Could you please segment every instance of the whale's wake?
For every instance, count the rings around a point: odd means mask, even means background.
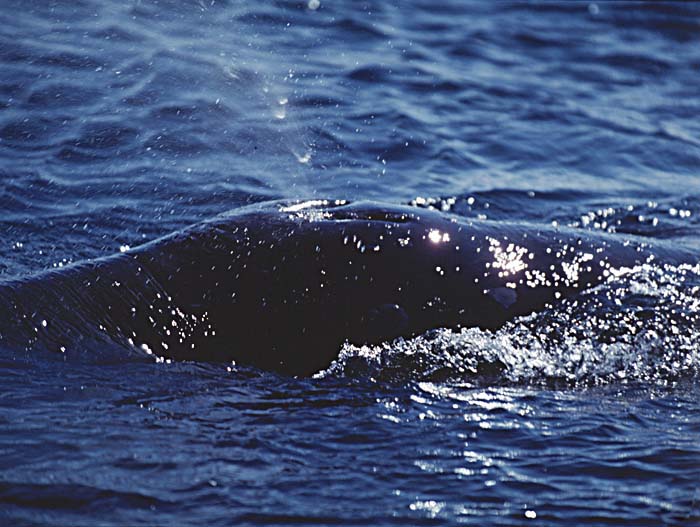
[[[649,383],[667,385],[679,380],[700,376],[700,265],[661,266],[646,264],[621,271],[600,285],[539,312],[507,323],[495,332],[471,327],[456,331],[445,329],[431,331],[412,339],[372,346],[345,345],[336,361],[317,377],[360,377],[386,381],[415,381],[434,380],[473,384],[518,384],[560,386],[586,386],[613,383]]]

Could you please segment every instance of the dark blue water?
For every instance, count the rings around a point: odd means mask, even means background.
[[[594,3],[333,2],[111,1],[38,2],[4,0],[0,9],[0,279],[7,280],[119,251],[244,204],[281,197],[367,198],[436,208],[469,217],[570,226],[668,241],[700,251],[700,4]],[[292,379],[243,367],[198,363],[156,363],[144,357],[74,360],[55,354],[0,348],[0,522],[9,525],[208,525],[253,524],[438,525],[696,525],[700,524],[700,267],[668,267],[660,262],[620,273],[598,288],[492,333],[478,330],[440,331],[373,348],[345,347],[333,366],[309,379]]]

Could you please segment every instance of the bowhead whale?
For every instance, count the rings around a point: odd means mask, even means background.
[[[239,208],[123,253],[0,284],[0,348],[68,350],[84,347],[89,340],[108,341],[164,358],[211,361],[231,361],[292,375],[309,375],[329,365],[345,341],[360,345],[407,337],[438,327],[476,327],[495,329],[516,316],[527,314],[597,284],[623,266],[628,268],[655,259],[668,264],[697,263],[697,255],[659,243],[653,247],[636,238],[528,225],[467,219],[426,209],[369,202],[316,200],[270,202]]]

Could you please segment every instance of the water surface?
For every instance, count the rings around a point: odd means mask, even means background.
[[[6,0],[0,10],[0,278],[6,280],[123,250],[247,203],[282,197],[368,199],[438,208],[462,216],[599,230],[682,245],[700,253],[700,41],[700,6],[692,3],[613,3],[315,2],[127,1],[38,2]],[[3,387],[0,391],[0,518],[8,524],[95,525],[209,524],[482,525],[692,525],[700,522],[700,333],[700,268],[665,268],[661,262],[614,277],[602,287],[493,333],[434,331],[415,339],[372,348],[344,347],[337,362],[312,379],[292,379],[241,367],[199,363],[156,364],[150,358],[87,348],[82,359],[0,348]]]

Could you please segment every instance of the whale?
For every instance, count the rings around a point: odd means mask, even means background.
[[[652,244],[643,238],[540,225],[474,219],[422,208],[366,201],[314,199],[273,201],[240,207],[127,251],[0,283],[0,348],[26,352],[46,350],[62,353],[94,348],[94,342],[105,343],[164,360],[229,362],[293,376],[309,376],[330,365],[344,344],[375,344],[414,336],[431,329],[476,327],[493,331],[512,319],[541,310],[603,282],[616,274],[653,262],[667,264],[698,263],[697,254],[662,242]]]

